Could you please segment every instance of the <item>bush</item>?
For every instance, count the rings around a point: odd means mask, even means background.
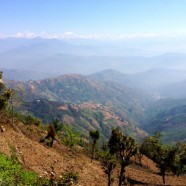
[[[74,171],[72,171],[62,174],[62,177],[60,181],[59,180],[59,184],[65,186],[71,184],[77,183],[79,179],[79,175],[78,172]]]
[[[70,150],[76,145],[80,144],[81,140],[80,135],[80,133],[75,133],[72,128],[67,126],[63,126],[62,132],[61,135],[62,133],[61,137],[60,135],[62,144],[70,148]]]
[[[36,173],[23,169],[19,163],[14,161],[10,158],[9,158],[2,154],[0,154],[0,185],[18,185],[22,186],[33,185],[40,185],[39,183],[40,181],[38,176]]]

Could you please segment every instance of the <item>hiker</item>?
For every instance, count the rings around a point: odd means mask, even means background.
[[[51,138],[51,141],[49,145],[50,146],[52,147],[53,143],[54,142],[56,133],[55,134],[55,129],[52,123],[50,123],[49,126],[49,128],[47,136],[43,139],[40,140],[40,142],[45,142],[45,140]]]

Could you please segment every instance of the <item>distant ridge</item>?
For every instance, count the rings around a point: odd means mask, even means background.
[[[62,74],[73,73],[77,73],[85,75],[108,69],[113,69],[118,70],[125,73],[134,73],[147,71],[154,68],[163,69],[175,69],[177,70],[186,69],[185,63],[186,59],[186,54],[182,53],[169,53],[161,55],[155,56],[150,56],[146,55],[139,49],[127,47],[127,45],[99,45],[101,44],[95,45],[87,44],[87,45],[64,41],[64,40],[55,39],[33,38],[35,39],[11,38],[5,39],[0,39],[0,57],[1,61],[0,68],[7,69],[13,69],[31,71],[42,73],[51,74],[54,76]],[[147,50],[145,54],[148,54]]]
[[[2,69],[3,73],[3,75],[4,79],[11,80],[20,81],[24,81],[35,80],[44,79],[51,76],[50,74],[38,72],[36,71],[21,70],[13,69]]]
[[[186,71],[184,70],[161,69],[151,69],[147,71],[131,74],[127,74],[114,70],[110,69],[89,75],[90,78],[95,79],[101,81],[109,81],[113,82],[130,87],[134,89],[136,89],[144,91],[148,93],[160,93],[161,95],[160,89],[164,90],[164,87],[168,86],[170,84],[174,83],[178,83],[181,81],[186,80]],[[162,95],[165,96],[166,94]]]

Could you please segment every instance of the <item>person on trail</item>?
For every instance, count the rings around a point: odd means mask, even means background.
[[[50,123],[48,128],[49,128],[48,132],[45,138],[39,141],[41,142],[45,142],[45,140],[51,138],[51,141],[49,145],[50,146],[52,147],[53,144],[55,139],[56,134],[55,129],[52,123]]]

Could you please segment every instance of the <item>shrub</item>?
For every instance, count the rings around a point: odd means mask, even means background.
[[[80,144],[81,140],[80,135],[80,133],[75,133],[72,128],[67,126],[63,126],[62,133],[60,137],[61,137],[61,140],[62,144],[63,144],[68,147],[70,147],[70,150],[76,145]]]
[[[39,178],[37,174],[33,172],[23,169],[19,163],[14,161],[10,158],[6,157],[4,154],[0,154],[0,184],[3,185],[20,185],[24,186],[29,185],[39,185]]]
[[[62,174],[62,178],[61,179],[58,183],[63,186],[71,185],[77,183],[79,179],[79,175],[78,172],[77,172],[73,170],[72,171]]]

